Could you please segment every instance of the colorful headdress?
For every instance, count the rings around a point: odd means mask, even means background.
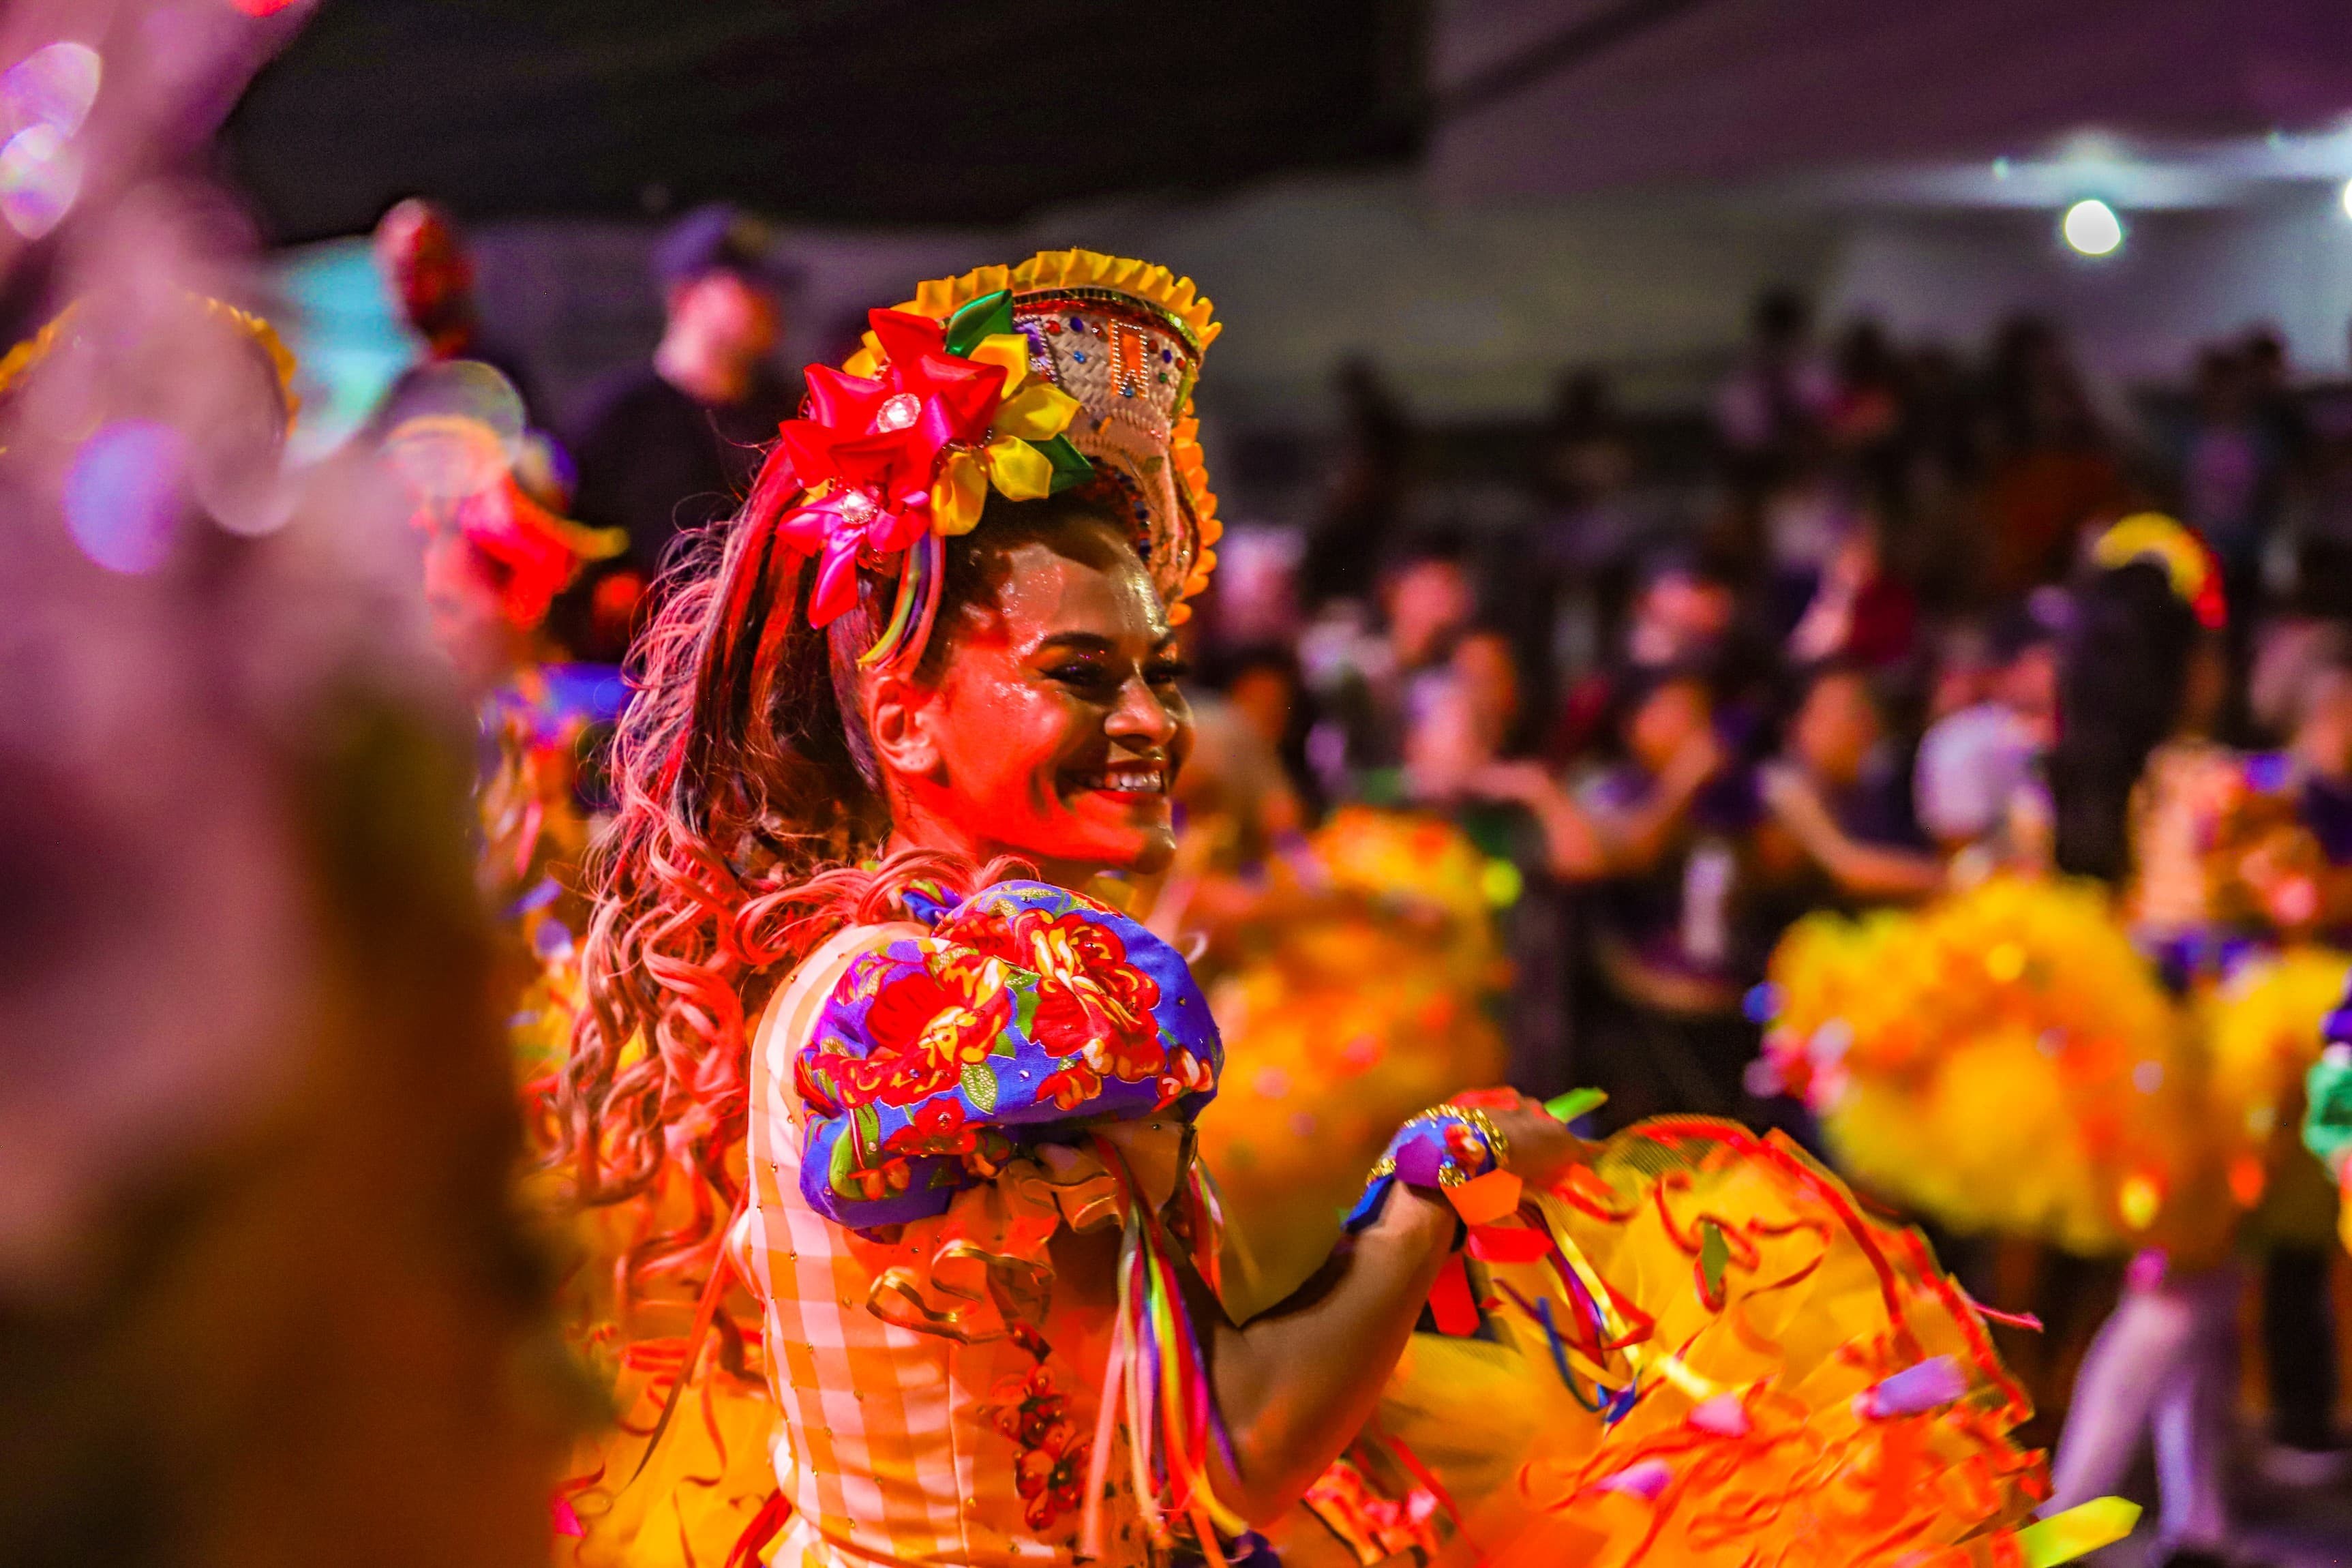
[[[526,492],[514,478],[512,444],[487,421],[464,413],[433,412],[408,416],[388,432],[383,448],[415,505],[410,521],[423,531],[461,539],[472,552],[473,571],[498,601],[499,612],[511,626],[527,630],[544,620],[555,598],[586,563],[614,558],[626,549],[626,535],[622,530],[588,528],[551,511]]]
[[[2105,571],[2143,561],[2160,566],[2166,573],[2175,594],[2192,608],[2201,626],[2219,630],[2227,621],[2221,572],[2210,550],[2194,531],[2166,515],[2150,511],[2128,516],[2107,528],[2093,544],[2092,561]]]
[[[786,556],[816,563],[808,607],[813,624],[827,626],[856,604],[856,570],[898,566],[893,615],[860,662],[887,668],[916,655],[926,642],[938,606],[945,539],[974,528],[991,489],[1011,500],[1036,500],[1086,484],[1102,487],[1119,506],[1173,621],[1186,618],[1184,600],[1205,586],[1219,533],[1191,406],[1202,352],[1219,331],[1191,281],[1148,264],[1073,249],[1041,253],[1014,268],[991,267],[921,285],[912,301],[872,313],[864,345],[840,370],[811,365],[804,416],[782,425],[747,509],[751,525],[770,527]]]

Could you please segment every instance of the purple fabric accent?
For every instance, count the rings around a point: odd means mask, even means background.
[[[1968,1386],[1956,1361],[1948,1355],[1933,1357],[1889,1376],[1856,1398],[1857,1409],[1866,1418],[1883,1419],[1922,1413],[1949,1405],[1965,1395]]]
[[[1395,1161],[1394,1172],[1372,1180],[1343,1222],[1347,1231],[1359,1230],[1377,1217],[1393,1184],[1400,1179],[1412,1185],[1428,1188],[1440,1187],[1440,1173],[1451,1155],[1444,1138],[1447,1128],[1454,1126],[1471,1127],[1465,1120],[1449,1116],[1435,1121],[1416,1122],[1400,1129],[1382,1157]],[[1475,1177],[1496,1167],[1489,1150],[1475,1168],[1463,1171],[1465,1177]],[[1476,1142],[1484,1149],[1483,1136]]]

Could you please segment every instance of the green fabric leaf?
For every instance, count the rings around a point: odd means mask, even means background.
[[[2333,1173],[2343,1169],[2347,1151],[2352,1149],[2352,1054],[2332,1046],[2310,1068],[2306,1079],[2307,1108],[2303,1131],[2305,1144]]]
[[[971,301],[953,312],[946,327],[944,342],[947,353],[966,358],[988,336],[1013,332],[1015,329],[1010,306],[1011,291],[1000,290]]]
[[[1031,442],[1051,462],[1054,471],[1048,493],[1059,493],[1093,479],[1094,469],[1091,462],[1064,434],[1043,442]]]
[[[1553,1118],[1564,1122],[1571,1121],[1604,1103],[1608,1098],[1605,1091],[1591,1088],[1580,1088],[1569,1091],[1546,1101],[1544,1108]]]
[[[869,1171],[880,1168],[884,1159],[878,1113],[872,1106],[859,1106],[852,1111],[851,1136],[843,1142],[856,1142],[855,1153],[858,1169]]]
[[[1702,1241],[1699,1262],[1706,1300],[1711,1305],[1724,1300],[1724,1277],[1731,1258],[1727,1243],[1719,1226],[1712,1220],[1702,1222]]]
[[[985,1061],[964,1063],[961,1074],[961,1083],[965,1095],[983,1115],[994,1113],[997,1103],[997,1083],[992,1070]]]
[[[856,1167],[854,1136],[845,1136],[835,1140],[832,1151],[827,1175],[828,1184],[832,1191],[843,1196],[856,1198],[863,1194],[853,1180]]]

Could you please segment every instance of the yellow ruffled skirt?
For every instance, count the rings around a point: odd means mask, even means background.
[[[2212,1010],[2175,1002],[2113,915],[2104,891],[2088,883],[1999,878],[1917,910],[1808,917],[1785,936],[1771,963],[1766,1060],[1786,1088],[1808,1099],[1840,1168],[1861,1186],[1962,1233],[1994,1231],[2037,1238],[2087,1256],[2160,1244],[2186,1263],[2218,1258],[2264,1185],[2263,1105],[2273,1118],[2283,1081],[2268,1064],[2235,1066],[2217,1047]]]
[[[1356,1458],[1401,1495],[1424,1494],[1442,1563],[1624,1565],[2053,1562],[2052,1542],[2019,1534],[2048,1487],[2041,1457],[2010,1439],[2030,1408],[1994,1355],[1977,1310],[1939,1271],[1916,1234],[1871,1217],[1838,1180],[1778,1135],[1763,1140],[1731,1123],[1681,1117],[1642,1123],[1614,1137],[1562,1193],[1530,1198],[1558,1250],[1529,1260],[1472,1262],[1468,1276],[1486,1324],[1479,1338],[1417,1334]]]

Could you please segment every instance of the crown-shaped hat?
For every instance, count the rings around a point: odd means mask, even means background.
[[[805,416],[785,423],[752,496],[751,518],[772,517],[779,543],[818,565],[809,604],[812,621],[827,625],[856,603],[855,569],[900,563],[893,616],[861,662],[887,666],[919,654],[938,603],[942,540],[977,525],[989,490],[1021,500],[1093,484],[1123,516],[1173,621],[1187,617],[1185,600],[1205,586],[1220,533],[1191,405],[1203,350],[1218,332],[1208,301],[1163,267],[1070,249],[925,283],[905,305],[872,313],[863,346],[838,370],[811,365]]]

